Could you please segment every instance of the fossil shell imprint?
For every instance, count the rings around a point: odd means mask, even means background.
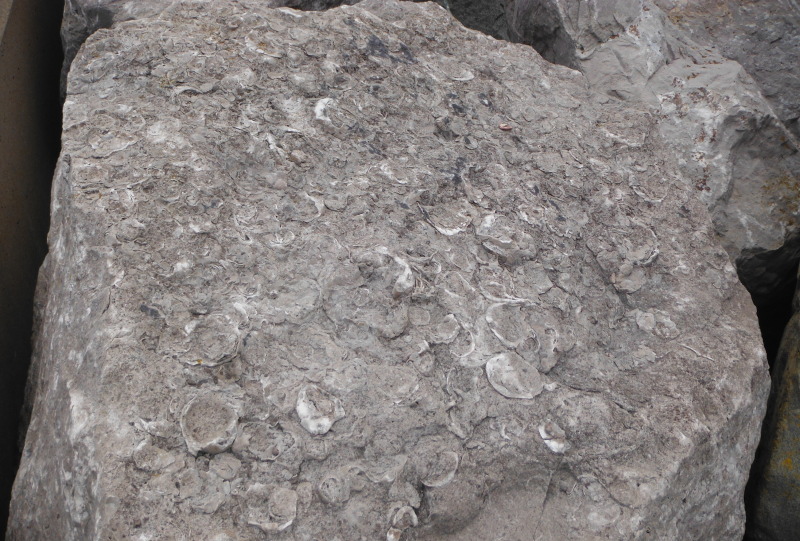
[[[425,474],[422,480],[422,484],[428,487],[441,487],[451,482],[454,477],[460,461],[459,456],[455,451],[443,451],[435,455],[432,459],[427,462]]]
[[[531,399],[541,393],[543,389],[543,384],[540,374],[536,368],[527,364],[520,356],[514,353],[503,353],[488,359],[486,366],[486,371],[489,382],[495,390],[507,398],[524,399]]]
[[[345,417],[345,412],[341,402],[338,398],[314,385],[309,385],[302,388],[299,393],[296,405],[296,411],[301,420],[301,424],[310,434],[322,435],[327,433],[335,422]]]
[[[181,415],[180,424],[183,435],[190,453],[196,455],[200,452],[213,454],[220,453],[231,447],[237,435],[238,415],[235,409],[214,394],[207,394],[195,397],[184,408]]]

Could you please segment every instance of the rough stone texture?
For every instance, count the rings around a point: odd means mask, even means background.
[[[800,48],[800,14],[796,2],[656,1],[668,14],[649,2],[626,1],[591,4],[575,0],[523,0],[505,3],[512,39],[532,44],[554,61],[579,68],[593,88],[633,104],[639,103],[653,111],[659,119],[659,131],[680,157],[682,174],[692,180],[713,213],[714,225],[731,257],[736,260],[738,273],[762,313],[772,311],[791,285],[800,254],[800,156],[796,140],[786,126],[795,130],[800,91],[800,73],[797,68]],[[794,539],[799,528],[800,493],[791,460],[800,447],[795,413],[800,396],[797,386],[797,315],[787,329],[778,357],[773,363],[773,397],[759,460],[754,467],[754,492],[755,504],[749,518],[753,539]],[[736,62],[721,55],[742,61],[760,85]]]
[[[32,419],[11,510],[8,539],[390,539],[732,539],[743,534],[742,494],[764,410],[769,380],[753,308],[715,234],[707,211],[663,144],[656,119],[587,89],[580,73],[544,62],[532,49],[466,30],[438,6],[381,0],[319,13],[301,13],[246,0],[234,3],[174,2],[156,18],[125,22],[90,36],[72,67],[65,110],[63,152],[55,179],[50,254],[42,270],[38,298],[41,319],[31,380]]]
[[[164,0],[65,0],[61,32],[64,55],[64,63],[62,71],[62,95],[66,90],[67,75],[74,58],[85,39],[99,29],[112,27],[115,23],[157,16],[171,4]],[[356,4],[361,0],[260,0],[265,7],[287,7],[295,9],[317,11],[339,6]],[[445,7],[449,7],[449,0],[430,0],[438,3]],[[484,0],[488,4],[496,0]],[[419,2],[429,0],[409,0]],[[455,0],[460,3],[466,3],[462,0]]]
[[[763,93],[781,120],[796,136],[800,136],[800,69],[800,4],[795,0],[656,0],[657,4],[665,10],[676,25],[688,31],[695,41],[715,45],[724,56],[739,62],[758,83]]]
[[[650,111],[659,119],[659,131],[678,156],[684,177],[691,181],[712,212],[715,226],[729,255],[736,260],[740,278],[759,302],[769,302],[769,291],[783,289],[774,278],[788,278],[800,255],[800,239],[798,235],[800,176],[798,144],[761,94],[761,90],[739,63],[726,58],[710,46],[698,44],[676,26],[654,3],[636,0],[594,3],[575,0],[496,0],[505,5],[510,36],[516,41],[532,44],[550,60],[582,70],[592,88]],[[793,99],[800,94],[787,89]],[[797,69],[790,69],[791,77],[797,75]]]
[[[144,18],[157,16],[170,6],[170,2],[163,0],[65,0],[63,18],[61,30],[64,53],[64,64],[62,72],[62,94],[66,89],[67,76],[73,60],[83,42],[98,29],[110,27],[116,23]],[[322,10],[341,5],[356,3],[360,0],[261,0],[265,7],[286,7],[305,10]]]

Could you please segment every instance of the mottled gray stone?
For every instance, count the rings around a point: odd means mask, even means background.
[[[108,28],[116,23],[148,17],[156,17],[170,7],[170,2],[163,0],[65,0],[61,32],[64,60],[62,72],[62,95],[66,89],[67,75],[74,58],[85,39],[100,28]],[[260,0],[265,7],[287,7],[295,9],[317,11],[339,6],[355,4],[362,0]],[[450,0],[407,0],[416,2],[433,1],[448,9]],[[463,0],[454,0],[460,5],[470,3]],[[485,0],[486,5],[496,0]],[[475,10],[469,10],[471,14]]]
[[[33,412],[11,510],[8,539],[325,539],[460,540],[469,539],[732,539],[744,532],[742,494],[765,406],[769,378],[752,305],[715,233],[707,209],[680,171],[652,116],[590,91],[579,72],[544,62],[533,50],[467,30],[436,5],[374,0],[321,13],[304,13],[244,0],[236,3],[174,2],[157,16],[124,22],[90,36],[72,66],[65,105],[63,151],[55,180],[50,251],[37,295],[42,316],[31,379]],[[199,399],[224,411],[193,432],[192,404]]]
[[[170,2],[163,0],[65,0],[61,32],[64,55],[64,63],[62,73],[62,94],[66,89],[67,75],[73,60],[83,42],[93,33],[102,28],[109,28],[116,23],[150,17],[156,17],[170,7]],[[305,10],[322,10],[341,5],[356,3],[360,0],[260,0],[265,7],[286,7]]]

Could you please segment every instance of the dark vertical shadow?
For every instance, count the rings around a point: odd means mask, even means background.
[[[770,459],[770,443],[774,440],[772,432],[775,428],[772,422],[776,407],[776,385],[781,379],[784,365],[776,361],[784,332],[793,315],[793,299],[797,286],[797,261],[791,258],[788,263],[777,265],[783,272],[764,283],[754,282],[750,284],[752,297],[757,309],[759,324],[769,364],[773,382],[761,435],[761,441],[755,455],[745,490],[745,506],[747,517],[744,541],[762,541],[770,536],[762,532],[756,519],[759,506],[759,499],[763,493],[762,484],[765,468]]]
[[[62,59],[59,29],[63,10],[63,0],[4,0],[10,8],[5,26],[0,25],[0,435],[0,519],[5,532],[11,491],[19,461],[20,415],[31,352],[33,297],[38,269],[46,253],[46,236],[49,224],[49,200],[51,180],[60,145],[61,119],[59,92],[59,76]]]

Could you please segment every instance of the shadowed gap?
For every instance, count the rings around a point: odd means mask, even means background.
[[[774,392],[775,382],[780,380],[782,374],[775,372],[782,368],[776,360],[784,332],[793,314],[793,298],[797,289],[798,261],[793,257],[787,261],[781,261],[780,256],[775,267],[780,272],[767,274],[767,280],[748,279],[742,280],[748,288],[756,305],[760,328],[773,380],[773,387],[768,404],[762,432],[761,443],[758,448],[750,472],[745,492],[745,509],[748,516],[744,541],[755,541],[765,539],[752,518],[756,516],[759,494],[759,487],[770,452],[765,443],[772,441],[770,434],[770,421],[776,408]],[[788,250],[790,254],[796,250]]]
[[[64,0],[1,0],[0,19],[7,13],[7,21],[0,20],[0,434],[0,520],[5,532],[11,491],[19,462],[21,435],[20,416],[31,353],[31,339],[34,291],[38,269],[46,253],[46,237],[49,224],[49,200],[51,180],[60,146],[61,118],[59,92],[59,75],[62,58],[59,32]]]

